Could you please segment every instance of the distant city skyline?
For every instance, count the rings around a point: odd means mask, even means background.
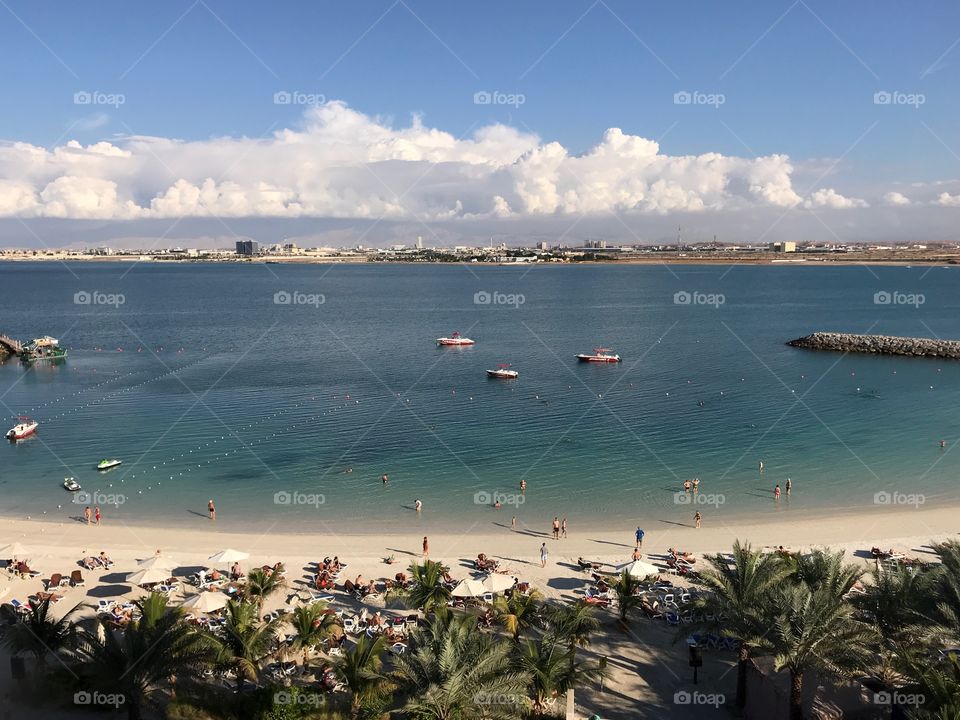
[[[267,6],[252,3],[176,2],[154,7],[12,2],[1,7],[0,42],[18,70],[5,76],[5,115],[0,120],[0,247],[232,246],[238,237],[268,245],[288,239],[311,246],[414,244],[419,235],[426,246],[561,243],[576,245],[596,236],[626,244],[671,242],[680,226],[692,242],[764,243],[777,241],[898,242],[955,240],[960,216],[960,99],[955,82],[960,46],[960,7],[945,4],[916,7],[885,1],[862,6],[811,1],[653,6],[613,1],[468,5],[380,0],[351,5]]]

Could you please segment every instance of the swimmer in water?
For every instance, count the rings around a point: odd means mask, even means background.
[[[945,440],[940,440],[940,442],[939,444],[941,449],[945,448]]]
[[[385,472],[382,476],[382,483],[383,485],[387,485],[388,483],[388,476]]]
[[[697,493],[699,486],[700,482],[699,478],[694,478],[692,482],[693,491]]]
[[[775,500],[779,500],[781,496],[781,489],[779,484],[777,484],[774,490],[774,494]]]
[[[764,469],[764,465],[762,460],[761,460],[758,465],[759,471],[760,472],[762,473]]]
[[[520,484],[520,488],[521,492],[525,492],[527,485],[526,481],[523,479],[521,479]]]
[[[792,482],[791,478],[788,477],[786,481],[785,488],[786,493],[788,496],[791,494],[792,486]]]
[[[683,488],[685,492],[689,492],[692,488],[692,484],[690,480],[685,480],[683,483]]]
[[[422,504],[421,500],[417,499],[415,502],[415,509],[417,513],[420,513],[422,509]]]

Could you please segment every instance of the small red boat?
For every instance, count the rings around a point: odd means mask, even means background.
[[[449,337],[442,337],[437,339],[436,341],[439,346],[467,346],[474,345],[475,341],[469,338],[462,337],[459,332],[455,332]]]
[[[620,356],[612,353],[612,349],[600,347],[594,349],[594,354],[579,354],[575,357],[581,362],[612,363],[617,363],[621,362]]]
[[[19,417],[20,422],[12,428],[6,433],[6,438],[14,441],[26,438],[36,432],[39,424],[28,417]]]

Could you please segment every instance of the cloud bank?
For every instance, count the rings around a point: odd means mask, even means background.
[[[309,218],[414,220],[426,222],[630,213],[653,216],[719,210],[817,208],[840,210],[868,207],[866,200],[847,197],[831,187],[804,193],[793,186],[794,166],[786,155],[745,158],[713,154],[666,156],[656,142],[611,127],[592,149],[575,155],[562,145],[501,124],[487,125],[465,139],[423,124],[419,117],[401,129],[335,101],[307,109],[299,128],[282,130],[265,139],[223,137],[194,141],[138,136],[84,146],[74,140],[52,149],[16,142],[0,145],[0,217],[90,220],[160,220],[178,218]],[[911,201],[899,193],[888,193],[882,204],[903,206]],[[948,207],[955,202],[946,193],[937,202]]]

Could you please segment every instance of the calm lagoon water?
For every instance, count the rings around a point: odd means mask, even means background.
[[[677,503],[674,494],[685,478],[700,477],[702,494],[723,495],[722,507],[703,506],[704,515],[728,518],[870,506],[877,491],[923,493],[927,503],[957,500],[960,454],[939,449],[959,440],[960,362],[819,353],[788,348],[783,342],[819,329],[960,339],[958,268],[743,266],[559,266],[524,268],[430,265],[57,264],[0,263],[0,332],[25,339],[50,333],[71,350],[64,363],[27,367],[14,359],[0,365],[0,411],[4,416],[30,415],[42,423],[37,438],[0,447],[0,513],[22,516],[77,514],[60,482],[72,475],[89,491],[124,496],[122,506],[105,506],[106,517],[132,523],[197,524],[212,497],[224,522],[265,529],[463,528],[510,522],[510,514],[539,525],[560,513],[573,528],[661,520],[688,522],[694,507]],[[625,359],[620,365],[579,365],[573,356],[601,344],[611,346]],[[530,485],[522,504],[497,511],[482,503],[498,491],[511,503],[521,477]],[[923,294],[920,305],[875,304],[874,295],[880,291]],[[437,348],[434,339],[458,330],[478,341],[471,349]],[[123,305],[75,304],[77,292],[123,295]],[[483,371],[505,361],[521,374],[517,381],[490,381]],[[775,509],[771,489],[791,476],[794,496]],[[121,457],[123,466],[104,475],[93,469],[101,457]],[[420,520],[410,508],[418,497],[426,508]],[[276,292],[292,296],[291,304],[275,303]],[[490,304],[475,303],[476,293],[490,293]]]

